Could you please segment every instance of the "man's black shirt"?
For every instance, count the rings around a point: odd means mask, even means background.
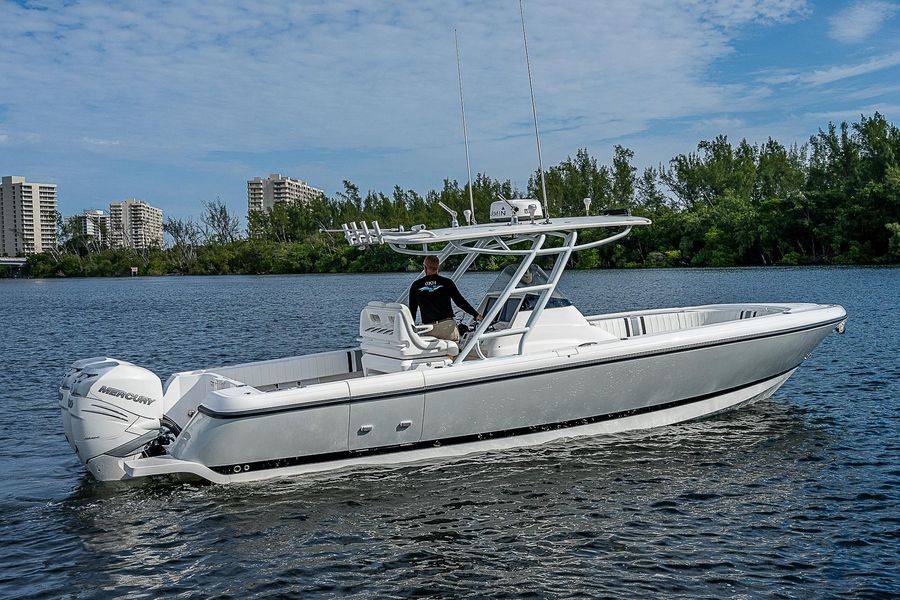
[[[458,307],[474,317],[479,313],[464,299],[453,281],[449,278],[436,274],[434,275],[427,275],[415,281],[410,288],[409,297],[409,308],[415,320],[417,309],[421,309],[422,317],[422,323],[428,324],[446,319],[453,318],[452,299]]]

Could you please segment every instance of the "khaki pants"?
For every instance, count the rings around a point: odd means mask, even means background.
[[[432,330],[423,334],[424,335],[456,342],[459,341],[459,334],[457,325],[454,319],[446,319],[432,324]]]

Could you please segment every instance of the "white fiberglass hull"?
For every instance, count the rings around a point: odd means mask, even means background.
[[[545,353],[331,382],[302,388],[252,395],[232,389],[209,394],[164,457],[122,459],[125,478],[174,473],[195,475],[217,482],[247,481],[368,464],[404,463],[481,451],[539,444],[561,439],[662,426],[701,417],[770,395],[786,380],[816,346],[847,315],[840,306],[795,305],[793,312]]]
[[[215,483],[235,483],[308,474],[365,465],[387,465],[450,459],[480,452],[498,451],[544,444],[566,439],[611,434],[666,426],[707,416],[767,398],[777,390],[792,374],[792,370],[774,378],[743,388],[687,404],[631,415],[621,415],[587,424],[554,427],[534,432],[495,438],[488,436],[478,440],[448,444],[435,443],[413,449],[395,448],[390,451],[361,453],[356,455],[254,471],[250,470],[226,474],[215,471],[199,463],[164,457],[149,458],[126,461],[124,467],[129,478],[134,478],[177,473],[200,477]]]

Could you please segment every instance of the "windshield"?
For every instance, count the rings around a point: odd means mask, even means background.
[[[487,296],[498,296],[507,286],[517,270],[518,265],[509,265],[502,270],[487,291]],[[536,265],[532,264],[517,287],[528,287],[534,285],[548,284],[549,278],[545,271]],[[572,304],[561,291],[557,285],[550,298],[558,301],[551,300],[548,306],[567,306]],[[566,301],[560,304],[559,300]],[[533,295],[528,294],[527,298]]]

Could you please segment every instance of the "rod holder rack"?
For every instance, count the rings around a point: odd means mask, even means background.
[[[373,221],[371,229],[364,220],[358,226],[356,222],[346,223],[342,224],[342,231],[349,244],[354,247],[365,247],[370,245],[381,244],[385,243],[383,233],[377,221]]]

